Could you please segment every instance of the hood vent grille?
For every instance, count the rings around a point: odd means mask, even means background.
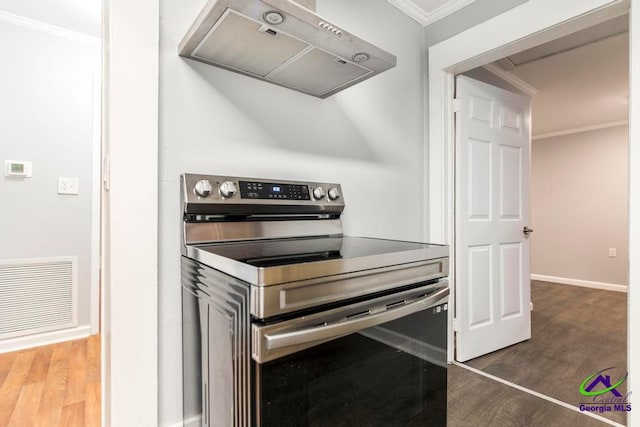
[[[354,36],[318,17],[315,13],[288,0],[265,0],[261,1],[237,0],[215,0],[208,3],[181,43],[180,55],[319,97],[324,98],[363,80],[395,66],[396,57]]]

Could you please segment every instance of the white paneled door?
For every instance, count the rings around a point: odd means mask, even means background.
[[[529,235],[523,231],[529,224],[530,122],[530,99],[463,76],[457,76],[456,83],[457,110],[456,115],[456,259],[455,302],[456,360],[465,361],[531,338],[530,291],[530,252]]]

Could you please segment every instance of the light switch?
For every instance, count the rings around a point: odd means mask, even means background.
[[[609,257],[615,258],[616,256],[617,258],[617,249],[615,248],[609,248]]]
[[[79,194],[79,180],[76,178],[58,177],[58,194],[75,195]]]

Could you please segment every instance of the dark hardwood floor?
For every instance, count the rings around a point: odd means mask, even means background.
[[[587,376],[606,368],[615,367],[626,371],[627,315],[627,294],[618,292],[605,291],[545,282],[532,281],[532,299],[534,307],[532,314],[532,339],[467,362],[469,366],[575,406],[590,400],[579,393],[579,386]],[[497,407],[495,413],[484,415],[476,422],[450,425],[542,425],[586,425],[593,420],[579,414],[580,424],[573,424],[569,418],[566,423],[550,424],[543,418],[548,411],[544,409],[541,415],[531,415],[530,420],[533,424],[503,424],[499,416],[509,417],[513,410],[505,406],[521,405],[520,397],[502,401],[510,405]],[[463,377],[468,381],[480,382],[478,391],[490,385],[485,381],[496,382],[486,379],[471,378],[478,375],[467,371],[462,375],[457,373],[461,368],[454,367],[450,371],[454,380],[450,385],[450,399],[461,385],[456,383]],[[457,397],[451,404],[455,410],[452,414],[454,420],[461,420],[470,405]],[[613,411],[600,414],[623,425],[626,421],[626,413]],[[501,405],[489,394],[482,392],[485,396],[484,402],[477,402],[482,410],[482,403],[488,406]],[[535,406],[533,401],[541,399],[532,396],[521,398]],[[483,424],[481,420],[494,417],[494,423]],[[624,395],[627,387],[623,384],[618,390]],[[522,392],[512,389],[508,393],[516,395]],[[523,420],[530,412],[524,407]],[[462,401],[459,405],[454,401]]]
[[[452,427],[558,427],[600,427],[606,424],[584,415],[490,379],[455,365],[450,365],[448,371],[448,393],[447,426]]]

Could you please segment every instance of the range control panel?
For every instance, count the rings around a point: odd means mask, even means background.
[[[337,184],[313,182],[300,182],[272,179],[264,179],[196,174],[182,174],[182,192],[185,205],[185,213],[215,213],[219,212],[230,213],[277,213],[284,212],[289,213],[326,212],[331,213],[342,212],[344,205],[341,186]]]
[[[301,200],[311,200],[309,186],[298,184],[270,183],[246,181],[239,181],[241,198],[246,199],[273,199],[280,200],[284,199]]]

